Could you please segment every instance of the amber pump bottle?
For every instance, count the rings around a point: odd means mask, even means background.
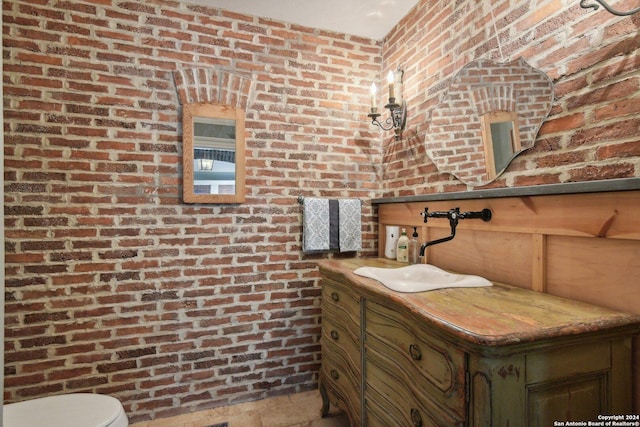
[[[420,258],[419,254],[420,250],[420,244],[418,238],[417,227],[413,227],[413,233],[411,238],[408,243],[408,260],[410,264],[416,264],[420,262]]]

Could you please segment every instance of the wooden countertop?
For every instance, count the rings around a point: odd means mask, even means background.
[[[365,295],[383,297],[402,305],[428,323],[439,326],[446,332],[471,344],[487,346],[502,346],[583,334],[640,334],[640,316],[616,311],[551,295],[496,283],[493,287],[443,289],[418,293],[401,293],[390,290],[377,281],[354,274],[354,270],[362,266],[394,268],[408,265],[381,258],[354,258],[349,259],[317,261],[322,273],[337,280],[347,279]]]

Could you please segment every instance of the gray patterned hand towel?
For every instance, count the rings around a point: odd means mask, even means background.
[[[357,251],[361,250],[362,243],[361,230],[361,201],[358,199],[339,199],[339,230],[340,252],[344,252]]]
[[[303,252],[328,251],[330,248],[330,231],[329,208],[329,199],[306,197],[303,202]]]

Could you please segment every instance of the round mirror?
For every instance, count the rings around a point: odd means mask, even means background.
[[[469,186],[485,185],[495,180],[518,154],[534,146],[537,133],[550,111],[554,95],[553,84],[546,74],[530,66],[523,58],[509,63],[496,63],[487,59],[479,59],[464,66],[453,78],[443,101],[434,109],[429,129],[425,139],[427,153],[440,172],[452,174]]]

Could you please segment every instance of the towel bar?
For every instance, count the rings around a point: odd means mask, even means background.
[[[304,202],[305,196],[300,195],[297,197],[298,203],[302,205]],[[362,200],[359,200],[361,204],[362,204]]]

